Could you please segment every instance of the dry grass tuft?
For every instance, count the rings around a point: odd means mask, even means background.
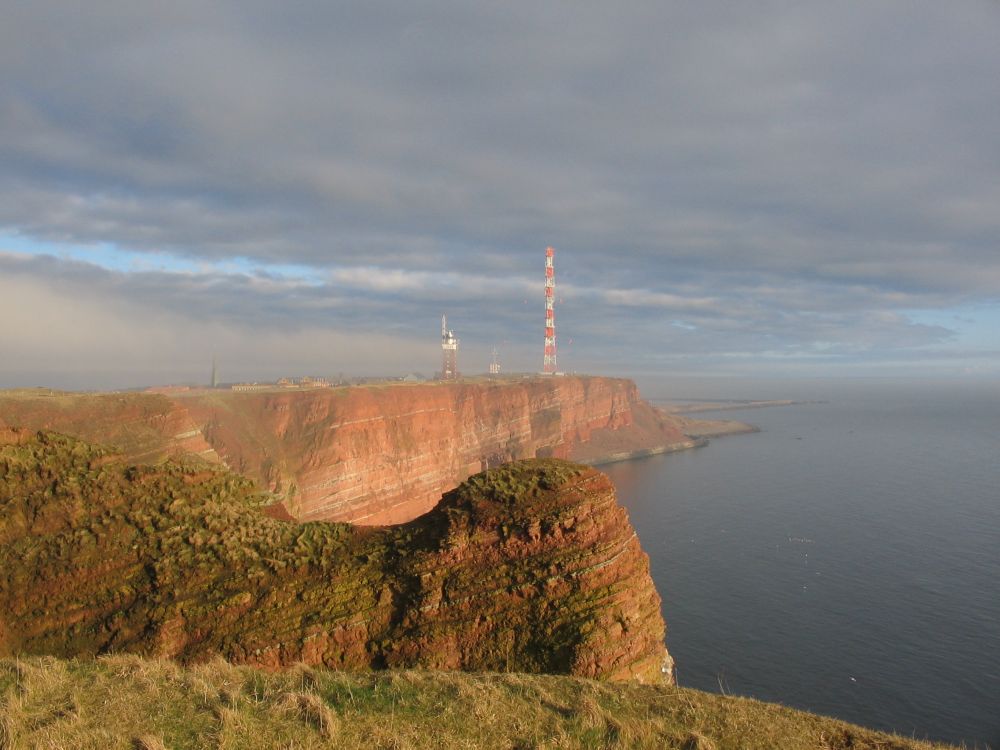
[[[901,742],[897,742],[890,738],[879,738],[871,739],[861,736],[856,732],[846,728],[838,728],[832,731],[820,733],[820,750],[906,750],[906,745]]]
[[[5,678],[3,682],[12,682],[19,695],[24,693],[23,681],[26,678],[25,669],[19,661],[5,661],[0,664],[0,678]]]
[[[605,739],[606,747],[623,750],[637,748],[653,747],[650,743],[654,738],[652,732],[640,722],[626,722],[620,721],[611,716],[606,716]]]
[[[14,746],[14,732],[9,715],[0,715],[0,750],[13,750]]]
[[[315,688],[317,684],[317,673],[314,668],[301,662],[294,665],[288,670],[288,674],[297,680],[300,684],[303,690],[311,690]]]
[[[706,736],[698,732],[692,732],[683,739],[680,744],[681,750],[716,750],[715,744]]]
[[[162,738],[156,735],[147,734],[137,738],[132,742],[134,750],[167,750],[166,746]]]
[[[586,729],[596,729],[605,726],[605,714],[593,696],[586,694],[582,695],[573,712],[582,726]]]
[[[368,739],[369,747],[378,750],[412,750],[415,746],[405,739],[394,734],[392,730],[379,728],[374,731]]]
[[[321,696],[310,692],[293,692],[287,694],[279,704],[280,708],[287,710],[315,728],[325,739],[334,739],[339,732],[340,722],[335,710],[328,706]]]

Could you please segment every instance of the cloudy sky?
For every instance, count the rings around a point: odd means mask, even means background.
[[[319,2],[105,2],[79,3],[8,2],[0,28],[0,385],[117,386],[207,379],[213,351],[227,380],[306,374],[432,372],[440,366],[439,329],[442,312],[461,338],[460,369],[483,372],[495,344],[507,370],[537,370],[541,366],[543,249],[556,246],[560,364],[566,370],[629,374],[1000,376],[1000,4],[996,0],[836,2]]]

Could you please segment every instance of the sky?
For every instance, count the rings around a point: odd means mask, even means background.
[[[538,371],[542,362],[544,251],[556,247],[558,364],[567,372],[688,377],[1000,377],[1000,3],[995,0],[836,2],[378,2],[103,2],[72,4],[36,0],[8,3],[0,29],[0,386],[107,388],[208,380],[214,354],[226,382],[303,375],[432,373],[440,367],[440,315],[460,337],[459,369],[484,373],[495,346],[506,371]]]

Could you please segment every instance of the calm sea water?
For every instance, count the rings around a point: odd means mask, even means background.
[[[640,382],[645,397],[820,398],[827,403],[727,412],[725,416],[755,423],[762,433],[722,438],[702,449],[603,467],[611,475],[648,554],[668,626],[668,646],[676,660],[681,685],[779,702],[906,735],[1000,748],[1000,387],[996,384],[801,383],[777,390],[735,382],[681,389],[668,382]]]

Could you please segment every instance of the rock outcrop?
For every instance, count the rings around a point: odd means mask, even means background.
[[[608,479],[597,470],[555,459],[525,460],[479,474],[445,495],[429,513],[397,527],[364,527],[338,523],[284,523],[263,515],[253,483],[224,469],[169,460],[157,466],[131,464],[105,450],[63,435],[6,430],[0,436],[0,652],[72,656],[122,651],[200,661],[218,653],[235,662],[274,668],[300,661],[348,669],[413,666],[449,669],[570,673],[604,679],[670,680],[659,599],[648,573],[648,562]]]

